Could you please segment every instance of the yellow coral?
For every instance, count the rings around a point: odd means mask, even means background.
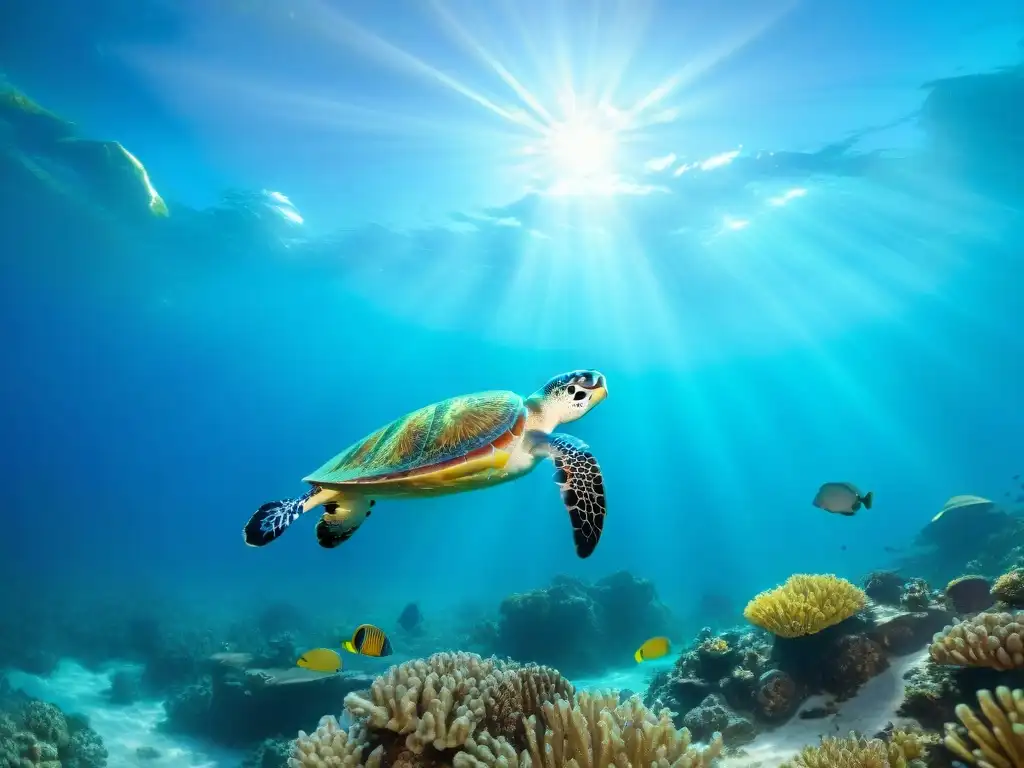
[[[819,745],[805,747],[794,759],[783,764],[780,768],[905,768],[910,761],[923,759],[927,753],[928,738],[919,733],[903,730],[896,730],[885,740],[879,738],[865,739],[853,733],[847,738],[824,737]]]
[[[1024,612],[1012,613],[983,613],[952,626],[948,626],[934,636],[929,649],[930,656],[936,663],[946,665],[988,667],[1000,670],[1024,668]]]
[[[769,631],[780,637],[789,638],[815,634],[852,616],[864,607],[866,598],[865,593],[847,580],[831,575],[794,574],[783,585],[760,593],[749,602],[744,611],[745,618],[752,623]]]
[[[966,730],[966,736],[975,748],[970,748],[954,724],[946,723],[944,743],[948,749],[962,759],[981,768],[1024,768],[1024,707],[1024,691],[1017,689],[1012,691],[1006,687],[996,687],[995,698],[989,690],[979,690],[976,695],[982,712],[990,724],[991,728],[967,705],[961,704],[956,707],[956,715]]]

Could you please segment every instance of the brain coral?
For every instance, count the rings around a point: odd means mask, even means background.
[[[865,593],[847,580],[831,575],[795,574],[779,587],[760,593],[749,602],[744,611],[745,618],[752,623],[769,631],[780,637],[789,638],[815,634],[852,616],[865,606]]]
[[[1006,670],[1024,667],[1024,612],[1012,613],[981,613],[954,626],[949,626],[935,635],[929,649],[930,656],[936,663],[957,666],[989,667],[999,670]]]

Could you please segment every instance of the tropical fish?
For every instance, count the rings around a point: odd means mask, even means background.
[[[373,625],[363,624],[356,629],[351,639],[342,642],[342,648],[349,652],[374,657],[381,657],[391,655],[393,651],[390,641],[382,630]]]
[[[671,649],[671,644],[667,637],[659,636],[646,640],[635,653],[634,658],[638,663],[656,659],[663,657],[669,653]]]
[[[325,648],[315,648],[304,653],[296,662],[297,666],[317,672],[334,673],[342,670],[342,660],[340,654],[331,649]]]
[[[873,492],[862,495],[855,485],[843,482],[830,482],[822,485],[811,503],[815,506],[830,512],[852,517],[862,506],[866,509],[871,509],[873,502]]]

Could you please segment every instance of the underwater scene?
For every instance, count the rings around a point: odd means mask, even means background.
[[[859,0],[39,0],[0,3],[0,482],[0,768],[1024,768],[1024,4]]]

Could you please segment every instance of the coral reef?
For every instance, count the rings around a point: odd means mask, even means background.
[[[883,647],[888,654],[898,656],[909,654],[927,646],[932,640],[934,635],[948,625],[956,621],[956,616],[945,609],[937,606],[929,606],[919,611],[906,611],[888,606],[875,606],[872,612],[874,625],[868,632],[869,636]]]
[[[354,692],[345,697],[345,706],[355,716],[365,718],[369,728],[392,731],[397,735],[405,735],[404,748],[415,754],[421,754],[429,747],[441,751],[462,746],[479,725],[496,736],[514,739],[521,733],[523,713],[536,713],[545,702],[560,698],[573,701],[574,687],[555,670],[545,667],[516,665],[467,653],[439,653],[425,660],[415,660],[391,667],[384,675],[373,681],[367,696]]]
[[[983,611],[991,607],[995,601],[991,591],[991,586],[985,577],[977,575],[966,575],[956,578],[948,583],[945,590],[945,595],[948,602],[954,610],[960,613],[975,613]]]
[[[918,574],[936,583],[944,583],[962,573],[995,574],[1013,566],[1015,559],[1007,554],[1015,548],[1024,545],[1024,523],[986,499],[964,496],[951,498],[940,513],[922,529],[916,538],[912,553],[903,557],[899,565],[904,572]]]
[[[670,627],[670,611],[658,600],[653,584],[620,571],[591,585],[564,576],[556,577],[550,587],[511,596],[501,603],[498,625],[488,632],[481,632],[478,639],[490,639],[483,651],[513,658],[522,662],[530,661],[554,666],[567,674],[578,676],[601,674],[620,660],[629,660],[637,647],[651,636],[667,634]]]
[[[919,589],[921,610],[909,612],[893,605],[904,595],[904,580],[876,575],[876,584],[886,582],[888,605],[867,601],[863,593],[848,582],[826,576],[797,576],[778,589],[757,596],[748,608],[748,615],[771,630],[773,635],[727,631],[716,637],[706,628],[680,656],[671,672],[654,675],[645,700],[650,706],[666,706],[676,712],[676,725],[686,725],[699,737],[709,727],[725,732],[729,743],[740,743],[764,724],[777,723],[791,717],[808,695],[831,694],[834,703],[852,697],[864,683],[888,669],[891,657],[923,650],[939,629],[956,620],[954,615],[937,603],[931,590]],[[726,724],[738,731],[734,737]],[[922,583],[911,580],[912,588]]]
[[[939,664],[927,656],[903,675],[906,682],[903,702],[898,711],[899,716],[912,718],[930,730],[942,730],[944,723],[955,719],[955,707],[963,702],[967,693],[982,689],[993,689],[1001,685],[1024,688],[1024,669],[1002,670],[986,667],[964,667]]]
[[[783,764],[780,768],[906,768],[913,765],[923,767],[931,740],[921,734],[898,729],[886,734],[886,738],[864,738],[852,733],[846,738],[824,737],[819,745],[805,747],[797,757]]]
[[[105,768],[108,754],[98,734],[90,728],[84,718],[64,714],[57,706],[11,691],[4,679],[0,684],[0,767],[25,768],[38,765],[47,768]]]
[[[905,585],[900,600],[900,606],[906,610],[913,612],[926,610],[934,601],[934,599],[931,588],[925,580],[919,578],[915,578],[908,581]]]
[[[989,667],[999,670],[1014,669],[1024,667],[1024,612],[1014,614],[1006,613],[983,613],[952,626],[937,634],[929,648],[930,657],[939,664]]]
[[[993,584],[991,591],[993,597],[1003,605],[1010,608],[1017,608],[1024,607],[1024,569],[1015,568],[998,577]]]
[[[773,669],[764,673],[758,680],[756,692],[757,712],[761,718],[770,722],[785,720],[794,713],[800,702],[797,685],[792,676],[778,669]]]
[[[676,723],[681,726],[690,710],[700,707],[710,693],[720,693],[732,708],[741,712],[749,712],[757,707],[754,701],[758,679],[766,669],[771,648],[766,636],[759,632],[743,632],[729,629],[716,638],[708,627],[704,629],[678,658],[672,670],[654,675],[644,699],[648,706],[659,708],[666,707],[676,713]]]
[[[355,726],[348,730],[342,729],[334,716],[324,716],[319,722],[318,728],[311,734],[300,731],[294,743],[288,762],[289,768],[325,768],[325,766],[360,766],[364,765],[368,768],[379,768],[383,749],[379,745],[368,755],[365,764],[362,760],[362,755],[367,745],[365,727]]]
[[[758,733],[756,726],[748,719],[743,717],[733,710],[721,695],[709,694],[698,706],[687,712],[683,719],[683,724],[692,734],[696,738],[703,741],[711,741],[716,733],[720,733],[723,740],[732,748],[752,741]]]
[[[976,765],[980,768],[1018,768],[1024,764],[1024,726],[1020,723],[1024,714],[1024,691],[1018,689],[1011,691],[1007,686],[999,686],[993,696],[991,691],[983,689],[976,692],[976,697],[980,708],[988,722],[988,726],[966,703],[956,706],[956,716],[964,728],[958,729],[953,723],[947,723],[944,744],[949,750],[969,764]],[[968,746],[972,741],[974,746]]]
[[[850,697],[858,690],[861,685],[888,668],[889,662],[880,644],[863,635],[846,635],[839,638],[832,647],[830,662],[827,666],[823,678],[823,685],[825,689],[835,694],[840,701]]]
[[[255,749],[250,751],[243,759],[240,768],[287,768],[289,759],[296,751],[296,739],[267,739],[258,745]],[[319,726],[324,726],[326,721],[334,718],[322,718]],[[336,720],[334,720],[334,727],[339,728]],[[314,737],[319,733],[319,729],[314,733]],[[300,730],[300,735],[304,735]]]
[[[300,733],[288,762],[289,768],[323,768],[327,766],[429,768],[506,768],[609,768],[612,764],[626,768],[704,768],[722,751],[722,735],[714,733],[706,749],[693,744],[688,729],[676,729],[666,709],[654,715],[635,696],[620,704],[618,692],[600,694],[576,693],[557,671],[539,667],[527,667],[466,653],[446,653],[392,667],[373,683],[366,695],[351,693],[346,698],[346,708],[358,721],[345,732],[333,717],[323,718],[314,734]]]
[[[874,571],[867,576],[863,582],[864,591],[868,597],[877,603],[891,605],[899,605],[903,590],[905,580],[898,572],[890,571]]]
[[[744,615],[750,622],[771,632],[779,637],[792,638],[814,634],[853,616],[865,606],[865,593],[847,580],[830,575],[795,574],[779,587],[760,593],[751,600],[744,611]]]

